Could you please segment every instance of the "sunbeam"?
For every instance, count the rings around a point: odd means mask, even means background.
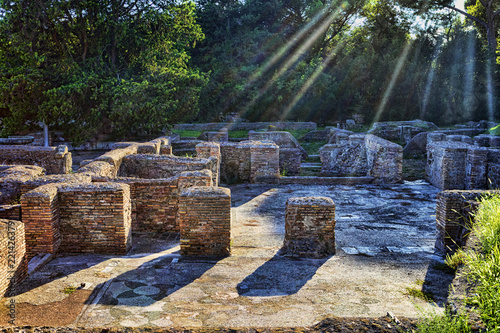
[[[436,70],[437,62],[441,51],[442,45],[440,41],[434,50],[433,59],[431,63],[429,72],[426,83],[425,88],[421,111],[420,115],[421,119],[426,119],[427,113],[427,108],[431,91],[434,81]]]
[[[392,75],[388,86],[383,95],[381,102],[378,107],[376,113],[372,122],[374,123],[378,121],[384,111],[390,96],[407,58],[412,45],[414,41],[409,41],[405,46],[399,58],[395,69]]]

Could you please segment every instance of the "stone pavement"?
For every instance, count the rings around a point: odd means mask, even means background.
[[[437,189],[421,181],[383,187],[371,185],[347,186],[313,186],[289,185],[276,187],[244,184],[232,186],[232,256],[222,259],[180,257],[178,235],[168,234],[161,235],[134,234],[134,247],[127,256],[115,257],[100,255],[60,255],[32,275],[22,284],[15,299],[20,313],[25,303],[35,306],[43,313],[43,307],[67,299],[75,288],[80,288],[75,293],[87,291],[89,295],[84,302],[71,305],[82,307],[78,315],[68,319],[66,323],[79,327],[139,327],[148,326],[171,327],[302,327],[311,325],[331,316],[378,317],[391,312],[398,316],[415,317],[421,314],[418,309],[442,312],[442,308],[405,295],[407,288],[423,288],[433,293],[438,303],[445,300],[451,277],[432,265],[442,262],[442,258],[434,254],[435,230],[435,200]],[[330,196],[336,204],[336,232],[337,254],[325,259],[297,259],[280,257],[276,254],[283,243],[285,203],[290,196]],[[29,323],[19,312],[16,325],[43,325],[43,319],[32,319]]]

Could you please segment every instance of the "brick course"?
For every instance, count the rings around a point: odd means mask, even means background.
[[[131,213],[130,190],[128,185],[112,183],[96,183],[79,185],[66,184],[59,186],[60,224],[60,231],[62,236],[61,251],[68,252],[79,252],[102,253],[122,255],[127,253],[131,244]]]
[[[183,191],[179,197],[179,219],[181,243],[181,255],[192,256],[226,256],[230,254],[231,222],[231,201],[230,190],[226,188],[217,187],[192,187]]]
[[[335,205],[332,199],[324,197],[295,197],[288,199],[286,204],[285,219],[285,236],[283,246],[280,251],[280,255],[319,258],[335,254]]]
[[[65,174],[71,172],[72,160],[71,155],[66,146],[50,147],[25,146],[21,145],[0,145],[0,164],[17,165],[31,165],[43,167],[47,174]]]

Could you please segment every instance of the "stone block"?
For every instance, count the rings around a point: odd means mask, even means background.
[[[279,167],[281,175],[284,172],[288,176],[298,176],[300,173],[301,164],[302,156],[300,149],[296,148],[279,148]]]
[[[280,255],[291,256],[319,258],[335,254],[335,205],[332,199],[324,197],[295,197],[288,199],[286,204],[285,221],[285,236],[283,246],[280,251]]]
[[[97,253],[123,255],[129,250],[131,243],[131,211],[130,190],[129,185],[113,183],[95,183],[91,184],[74,185],[70,184],[60,185],[58,190],[59,194],[60,231],[63,236],[60,249],[65,252],[90,253]]]
[[[231,200],[230,189],[218,187],[192,187],[183,191],[179,197],[179,218],[181,255],[190,256],[226,256],[230,254],[231,226]]]

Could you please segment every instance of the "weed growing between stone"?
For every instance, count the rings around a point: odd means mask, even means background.
[[[500,332],[500,196],[495,195],[488,197],[484,197],[476,214],[472,232],[479,242],[479,250],[466,250],[460,249],[445,262],[451,267],[464,266],[463,273],[471,284],[475,286],[473,296],[465,300],[466,304],[472,305],[490,332]],[[470,328],[467,323],[468,317],[463,313],[455,316],[448,312],[443,316],[433,316],[425,318],[419,326],[419,332],[470,332]]]

